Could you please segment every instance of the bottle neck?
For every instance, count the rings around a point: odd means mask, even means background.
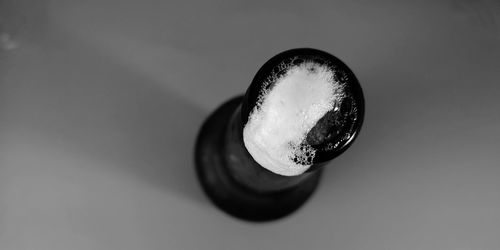
[[[313,172],[307,172],[297,176],[283,176],[272,172],[266,169],[257,163],[246,149],[243,140],[243,126],[241,116],[241,104],[235,111],[230,120],[226,131],[224,147],[226,166],[230,176],[239,184],[248,189],[261,193],[267,193],[278,192],[296,187],[296,186],[312,176]]]

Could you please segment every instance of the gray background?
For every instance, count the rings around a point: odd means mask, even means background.
[[[469,250],[500,249],[500,1],[300,1],[264,1],[204,1],[58,0],[0,0],[1,33],[10,33],[19,48],[0,51],[0,249],[73,250],[106,249],[126,250],[149,249],[275,249],[403,250]],[[352,147],[329,165],[319,190],[301,210],[286,219],[266,224],[245,223],[227,216],[212,206],[199,187],[193,171],[193,142],[203,119],[222,102],[244,91],[259,67],[274,54],[294,47],[312,47],[328,51],[345,61],[357,75],[365,91],[367,110],[362,132]]]

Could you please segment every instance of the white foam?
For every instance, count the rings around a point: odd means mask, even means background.
[[[249,119],[243,130],[243,137],[245,146],[256,162],[265,168],[277,174],[288,176],[298,175],[304,172],[311,166],[316,151],[310,146],[302,144],[307,134],[324,115],[333,108],[337,93],[341,86],[333,80],[334,72],[326,67],[312,62],[308,62],[300,65],[291,67],[286,74],[277,79],[272,89],[266,93],[262,93],[259,98],[262,102],[250,112]]]

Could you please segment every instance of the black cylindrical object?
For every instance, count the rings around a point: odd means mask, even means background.
[[[230,214],[242,219],[254,221],[266,221],[280,218],[296,210],[311,196],[319,182],[323,166],[346,150],[358,135],[363,122],[364,110],[364,97],[358,81],[353,73],[342,61],[330,54],[316,49],[301,48],[286,51],[274,56],[262,66],[255,76],[245,95],[234,98],[220,106],[204,123],[198,135],[195,151],[195,158],[198,177],[206,193],[217,206]],[[257,163],[247,149],[243,141],[243,131],[252,112],[262,100],[262,93],[272,90],[277,79],[286,74],[292,68],[306,62],[320,65],[334,72],[332,81],[343,86],[340,99],[335,102],[335,108],[327,112],[310,130],[302,143],[315,150],[315,157],[311,159],[311,165],[307,171],[299,175],[285,176],[270,171]]]

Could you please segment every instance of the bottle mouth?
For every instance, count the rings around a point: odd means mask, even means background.
[[[254,159],[262,165],[288,167],[288,170],[276,170],[280,174],[297,175],[319,164],[334,158],[346,150],[358,134],[363,121],[364,111],[364,97],[358,81],[353,73],[342,61],[330,54],[316,49],[303,48],[285,51],[271,58],[259,69],[245,95],[242,106],[241,116],[244,135],[245,145]]]

